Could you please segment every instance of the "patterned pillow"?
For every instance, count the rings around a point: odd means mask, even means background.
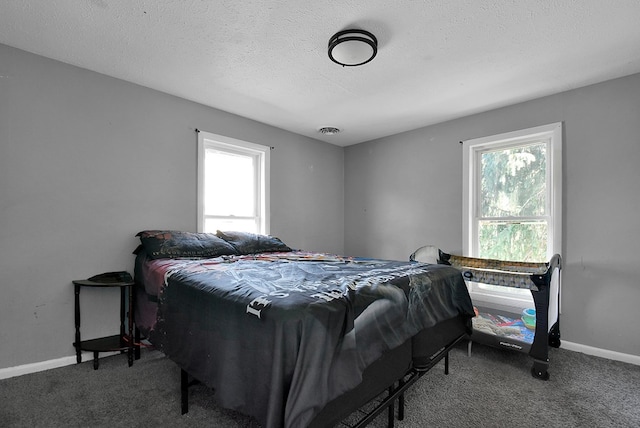
[[[141,241],[143,247],[148,256],[153,259],[189,257],[192,258],[210,258],[225,255],[236,255],[237,252],[233,246],[218,237],[212,233],[198,233],[167,230],[145,230],[137,234]]]
[[[216,235],[230,244],[235,248],[238,254],[254,254],[268,252],[285,252],[292,251],[292,249],[282,242],[279,238],[271,236],[258,234],[247,232],[227,231],[223,232],[218,230]]]

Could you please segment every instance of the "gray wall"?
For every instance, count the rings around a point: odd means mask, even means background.
[[[559,121],[564,121],[564,251],[562,338],[572,342],[640,356],[640,328],[636,315],[640,301],[640,283],[635,269],[640,261],[640,190],[640,74],[343,149],[135,85],[0,45],[0,302],[0,369],[73,355],[73,294],[71,280],[110,270],[132,269],[136,232],[149,228],[195,229],[195,196],[196,128],[275,147],[272,156],[272,193],[271,232],[292,246],[310,250],[399,259],[406,259],[413,250],[427,242],[455,252],[461,249],[462,157],[460,141]],[[82,290],[83,332],[89,337],[117,332],[117,294],[102,290]]]
[[[152,228],[196,229],[196,128],[274,147],[271,158],[271,232],[292,246],[314,251],[343,252],[344,209],[343,204],[343,149],[109,77],[0,45],[0,291],[0,369],[73,355],[73,289],[71,281],[109,270],[133,270],[133,251],[138,242],[134,235],[140,230]],[[113,290],[82,290],[83,330],[86,338],[118,332],[118,293]]]
[[[562,121],[564,125],[563,199],[564,209],[563,255],[564,260],[561,327],[562,339],[584,345],[640,356],[640,325],[637,314],[640,303],[640,278],[637,273],[640,262],[640,83],[640,74],[591,86],[349,147],[345,151],[345,250],[348,254],[403,259],[421,245],[432,244],[453,252],[460,252],[462,245],[462,148],[458,141]]]

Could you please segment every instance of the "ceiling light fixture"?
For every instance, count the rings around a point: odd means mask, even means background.
[[[334,62],[343,66],[357,66],[365,64],[371,61],[377,55],[377,39],[372,33],[362,30],[351,29],[338,32],[330,38],[328,45],[328,56]]]
[[[335,135],[339,133],[340,131],[340,129],[335,127],[322,127],[318,129],[318,132],[324,135]]]

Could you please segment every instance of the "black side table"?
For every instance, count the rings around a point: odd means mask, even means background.
[[[133,287],[135,282],[131,280],[120,280],[112,278],[104,278],[101,280],[73,280],[75,292],[75,341],[73,344],[76,350],[76,355],[77,363],[81,363],[82,359],[81,355],[81,351],[90,351],[94,353],[93,366],[96,371],[99,366],[98,356],[100,352],[120,351],[121,353],[128,352],[128,365],[132,367],[135,349],[136,355],[136,359],[139,358],[139,350],[134,341],[133,312]],[[82,341],[80,334],[80,287],[120,288],[121,299],[120,300],[120,334],[88,340]],[[125,332],[125,304],[127,291],[128,293],[128,328]]]

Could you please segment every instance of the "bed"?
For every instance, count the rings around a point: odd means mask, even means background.
[[[460,271],[448,266],[422,263],[347,257],[294,250],[275,237],[239,232],[221,232],[210,234],[155,230],[138,233],[142,243],[136,251],[136,327],[153,343],[182,369],[183,413],[188,409],[188,384],[193,378],[213,388],[218,405],[252,416],[264,427],[332,426],[386,389],[389,393],[383,405],[390,409],[390,425],[395,400],[400,401],[407,386],[446,355],[452,346],[470,333],[473,307]]]

